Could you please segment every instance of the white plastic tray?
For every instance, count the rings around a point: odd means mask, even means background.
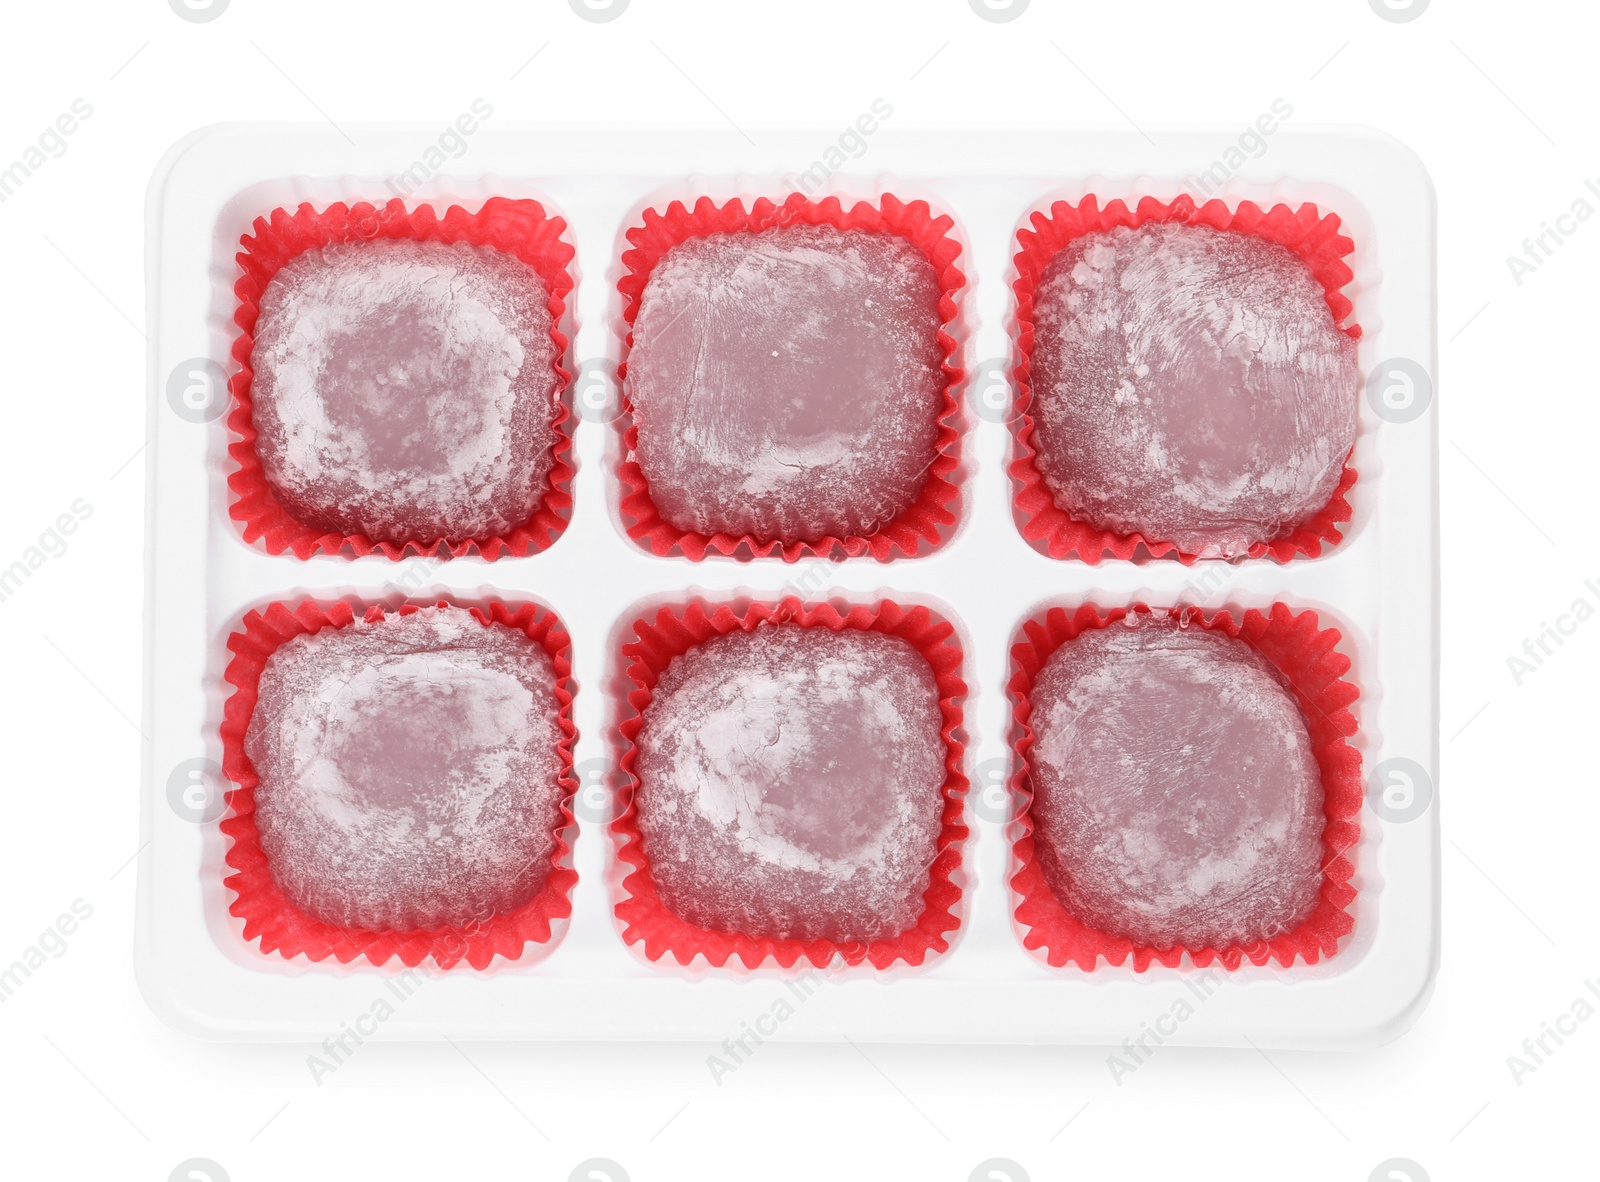
[[[556,609],[573,636],[579,762],[611,759],[618,626],[640,601],[685,595],[773,597],[798,585],[809,598],[891,596],[934,604],[957,624],[967,655],[969,772],[1007,760],[1009,647],[1020,622],[1045,602],[1260,607],[1280,599],[1342,629],[1360,689],[1358,742],[1368,771],[1393,758],[1437,769],[1437,552],[1434,406],[1409,422],[1384,421],[1364,397],[1348,537],[1320,559],[1197,564],[1052,562],[1026,545],[1011,520],[1008,427],[973,416],[964,446],[963,524],[939,551],[914,560],[799,564],[653,558],[625,538],[615,504],[616,431],[591,420],[576,430],[575,510],[567,533],[543,555],[497,562],[274,557],[246,544],[227,512],[226,426],[191,374],[198,358],[228,368],[238,239],[256,216],[297,203],[388,199],[387,183],[439,139],[435,126],[209,127],[178,143],[157,168],[148,194],[149,454],[143,846],[139,868],[137,974],[149,1002],[170,1024],[203,1037],[321,1041],[358,1020],[378,1038],[728,1040],[787,997],[795,1011],[767,1037],[807,1040],[1123,1043],[1189,998],[1192,1010],[1168,1041],[1268,1047],[1355,1047],[1392,1038],[1412,1021],[1428,997],[1439,954],[1437,797],[1411,820],[1384,820],[1369,806],[1355,857],[1356,926],[1335,957],[1315,966],[1206,971],[1215,985],[1200,1003],[1179,969],[1051,969],[1024,948],[1013,926],[1008,826],[970,796],[962,927],[950,952],[915,970],[822,973],[800,1003],[780,972],[686,971],[649,962],[622,941],[610,910],[617,879],[604,826],[582,821],[575,843],[574,915],[555,948],[481,972],[418,970],[412,987],[388,989],[399,968],[284,960],[242,940],[242,923],[229,915],[216,777],[199,770],[219,763],[225,639],[247,608],[299,595],[532,597]],[[483,123],[462,155],[408,198],[474,207],[489,195],[534,196],[567,219],[577,252],[572,361],[619,357],[619,252],[641,209],[674,198],[780,195],[839,137],[828,130],[750,130],[755,146],[730,130],[558,131]],[[960,328],[966,365],[1009,356],[1013,236],[1028,212],[1055,198],[1174,196],[1237,138],[1229,129],[1122,131],[904,131],[885,124],[866,140],[868,151],[812,194],[923,196],[956,219],[968,283]],[[1230,201],[1313,201],[1340,214],[1356,246],[1352,284],[1363,371],[1401,357],[1434,374],[1434,211],[1431,185],[1418,159],[1393,140],[1359,129],[1280,128],[1266,153],[1212,194]]]

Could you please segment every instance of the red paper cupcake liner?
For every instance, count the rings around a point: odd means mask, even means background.
[[[563,364],[569,340],[559,328],[574,281],[568,269],[576,253],[561,237],[567,224],[533,200],[493,197],[474,214],[452,205],[440,219],[429,204],[408,212],[399,198],[380,208],[364,202],[349,206],[339,202],[319,211],[305,202],[293,213],[281,208],[253,223],[253,234],[240,238],[245,249],[236,256],[243,273],[233,288],[238,302],[233,319],[241,330],[231,350],[239,369],[230,380],[229,455],[238,468],[227,478],[233,497],[229,515],[242,524],[246,542],[261,542],[272,555],[289,551],[302,560],[316,553],[365,555],[375,551],[397,561],[410,554],[455,558],[475,550],[488,559],[505,554],[519,558],[546,549],[564,529],[571,504],[571,413],[558,396],[553,421],[556,437],[546,492],[529,520],[505,532],[482,537],[422,539],[400,543],[316,529],[291,516],[272,491],[255,448],[251,359],[261,296],[272,277],[289,261],[306,250],[334,244],[387,239],[468,243],[503,250],[535,269],[548,291],[559,392],[572,377]]]
[[[1085,631],[1104,627],[1132,613],[1151,613],[1143,603],[1104,611],[1088,603],[1071,612],[1058,606],[1027,622],[1012,649],[1013,749],[1015,756],[1011,787],[1021,805],[1014,854],[1019,867],[1010,882],[1018,899],[1014,913],[1028,949],[1041,950],[1052,967],[1073,963],[1085,971],[1095,970],[1099,957],[1116,966],[1132,958],[1134,971],[1144,972],[1153,961],[1176,968],[1186,954],[1197,968],[1219,962],[1231,972],[1246,959],[1259,966],[1271,959],[1287,969],[1302,957],[1308,965],[1335,954],[1340,940],[1355,924],[1347,909],[1358,893],[1350,883],[1355,868],[1349,854],[1359,840],[1363,789],[1360,754],[1348,741],[1359,728],[1350,707],[1359,695],[1356,686],[1345,678],[1352,661],[1335,649],[1342,635],[1336,628],[1321,629],[1315,612],[1294,613],[1283,603],[1274,603],[1268,612],[1221,610],[1209,616],[1192,608],[1172,608],[1164,614],[1245,641],[1273,663],[1292,691],[1304,717],[1324,787],[1323,878],[1319,902],[1309,918],[1291,932],[1243,946],[1156,949],[1093,929],[1073,917],[1051,890],[1036,859],[1030,808],[1032,799],[1028,759],[1033,740],[1030,696],[1037,676],[1055,649]]]
[[[751,970],[771,959],[786,970],[802,959],[821,969],[837,959],[850,966],[864,961],[881,970],[901,960],[915,967],[948,947],[947,934],[960,926],[953,910],[963,893],[955,880],[968,830],[961,817],[968,780],[963,772],[962,703],[967,688],[961,676],[962,654],[952,626],[921,605],[907,608],[886,601],[872,606],[807,605],[791,596],[776,604],[755,604],[745,608],[697,603],[662,608],[650,618],[635,619],[631,629],[636,639],[623,646],[633,715],[621,725],[623,782],[612,827],[619,861],[627,868],[621,884],[628,895],[614,906],[626,943],[642,945],[645,956],[653,962],[668,954],[685,967],[702,954],[713,967],[721,968],[734,956]],[[775,623],[794,623],[840,631],[850,627],[904,638],[926,658],[936,675],[946,751],[941,830],[920,919],[897,936],[866,942],[840,942],[757,936],[707,929],[687,922],[669,910],[657,891],[635,809],[637,738],[656,683],[673,658],[719,635]]]
[[[737,198],[718,208],[708,197],[699,198],[691,211],[675,200],[664,213],[651,208],[625,236],[634,248],[621,254],[625,273],[617,285],[624,301],[624,359],[617,372],[623,388],[624,457],[618,472],[622,486],[621,506],[628,536],[658,556],[679,553],[699,562],[709,552],[730,556],[744,549],[753,557],[779,556],[788,563],[810,558],[871,556],[881,562],[938,544],[942,533],[955,523],[962,408],[955,392],[964,374],[957,360],[959,345],[950,331],[957,316],[957,298],[966,278],[953,264],[961,251],[950,215],[935,215],[925,201],[904,202],[886,193],[877,206],[861,201],[846,211],[836,196],[815,202],[796,192],[779,204],[760,197],[748,211]],[[899,235],[921,250],[935,268],[940,289],[938,346],[943,354],[944,405],[938,419],[935,456],[920,494],[903,513],[867,536],[825,537],[811,541],[788,542],[726,533],[708,534],[681,531],[664,520],[651,497],[647,480],[636,461],[637,432],[626,390],[627,356],[642,295],[656,265],[671,248],[686,240],[718,233],[765,230],[794,225],[821,225]]]
[[[302,954],[315,962],[331,957],[344,964],[360,956],[379,966],[396,956],[410,968],[430,957],[444,970],[464,960],[476,970],[486,968],[496,955],[516,961],[528,945],[549,942],[553,923],[571,915],[570,893],[578,875],[566,862],[571,848],[566,835],[575,823],[571,805],[577,782],[574,773],[570,638],[553,612],[533,604],[506,605],[496,601],[469,610],[484,626],[501,625],[521,631],[548,652],[557,676],[555,691],[560,708],[561,813],[549,876],[539,894],[518,908],[465,927],[443,927],[402,931],[339,927],[301,913],[278,888],[258,839],[254,794],[260,778],[245,752],[244,739],[257,701],[259,681],[269,657],[280,645],[298,635],[352,625],[357,609],[344,600],[325,606],[309,599],[294,605],[275,603],[260,611],[251,610],[226,642],[233,655],[223,677],[234,689],[225,706],[221,729],[224,775],[237,786],[226,794],[230,812],[219,825],[230,840],[225,862],[236,871],[224,883],[237,896],[228,910],[245,921],[244,940],[260,940],[261,951],[291,959]],[[383,619],[391,610],[404,617],[420,610],[420,605],[406,604],[393,609],[373,605],[362,614],[367,622]]]
[[[1198,559],[1170,542],[1106,530],[1070,515],[1057,504],[1036,462],[1035,421],[1031,413],[1031,357],[1034,340],[1034,292],[1051,258],[1073,239],[1118,227],[1134,228],[1149,223],[1183,223],[1254,235],[1290,248],[1303,259],[1324,288],[1329,309],[1338,328],[1353,338],[1361,337],[1360,326],[1343,324],[1354,308],[1342,289],[1354,276],[1345,259],[1355,250],[1353,240],[1339,233],[1340,218],[1307,202],[1294,209],[1280,203],[1265,211],[1247,200],[1233,210],[1216,198],[1200,206],[1186,194],[1168,203],[1145,196],[1131,212],[1122,200],[1113,200],[1102,209],[1092,194],[1075,206],[1061,200],[1030,218],[1033,229],[1018,230],[1019,250],[1014,259],[1019,277],[1014,281],[1017,350],[1015,455],[1009,468],[1015,484],[1014,507],[1025,517],[1021,527],[1024,537],[1056,559],[1075,558],[1093,564],[1108,556],[1128,561],[1142,545],[1153,558],[1172,555],[1187,565]],[[1347,460],[1338,486],[1328,503],[1286,535],[1253,544],[1246,553],[1251,559],[1269,556],[1283,563],[1299,555],[1314,557],[1343,538],[1339,526],[1353,515],[1347,496],[1358,476]]]

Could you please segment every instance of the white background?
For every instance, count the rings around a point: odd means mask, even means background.
[[[94,114],[0,206],[0,293],[8,419],[0,436],[0,566],[8,565],[80,497],[93,508],[67,546],[0,605],[8,808],[0,840],[0,965],[19,957],[77,899],[94,909],[56,956],[0,1004],[5,1176],[164,1178],[185,1158],[211,1158],[233,1179],[484,1176],[564,1179],[581,1160],[608,1157],[634,1179],[896,1177],[964,1180],[983,1159],[1010,1158],[1035,1179],[1095,1176],[1366,1180],[1379,1161],[1404,1155],[1435,1179],[1554,1175],[1589,1142],[1600,1020],[1590,1020],[1519,1086],[1506,1061],[1600,977],[1590,864],[1599,816],[1590,753],[1600,621],[1586,621],[1519,687],[1506,659],[1581,597],[1600,606],[1600,561],[1592,556],[1593,268],[1600,255],[1600,219],[1584,224],[1519,286],[1505,262],[1600,177],[1588,83],[1598,18],[1575,4],[1521,17],[1502,5],[1438,2],[1412,23],[1385,22],[1362,0],[1322,3],[1071,5],[1038,0],[1015,22],[986,23],[963,1],[778,5],[637,0],[613,23],[586,23],[561,0],[440,7],[236,0],[212,23],[186,23],[158,0],[11,6],[4,18],[0,168],[82,97]],[[196,126],[223,119],[447,122],[482,95],[502,121],[697,124],[758,136],[763,123],[844,127],[881,95],[899,126],[1050,123],[1161,128],[1180,122],[1242,130],[1281,96],[1294,106],[1293,123],[1366,122],[1406,140],[1431,168],[1439,194],[1443,605],[1444,961],[1434,1001],[1411,1032],[1381,1050],[1347,1055],[1165,1050],[1118,1087],[1100,1050],[770,1045],[717,1088],[698,1045],[370,1045],[318,1087],[297,1046],[205,1046],[165,1030],[143,1005],[131,972],[138,787],[144,377],[143,203],[146,178],[167,145]]]

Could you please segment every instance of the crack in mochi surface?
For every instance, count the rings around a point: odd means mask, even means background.
[[[758,936],[860,941],[891,937],[912,927],[921,916],[942,823],[945,748],[937,685],[927,660],[904,640],[879,633],[782,624],[721,635],[674,658],[657,683],[637,737],[638,819],[652,876],[669,911],[702,928]]]
[[[641,296],[626,376],[637,432],[636,457],[662,519],[681,531],[793,541],[870,535],[905,511],[919,495],[937,451],[938,421],[945,403],[937,275],[923,252],[898,235],[820,226],[800,226],[753,232],[721,233],[687,240],[671,248],[655,266]]]
[[[486,537],[526,523],[542,500],[554,458],[558,381],[548,293],[538,272],[509,253],[463,243],[379,240],[312,249],[287,262],[268,283],[260,302],[251,362],[255,446],[272,490],[291,516],[311,527],[398,543]]]
[[[1289,248],[1249,234],[1179,224],[1150,224],[1089,234],[1068,243],[1048,262],[1036,291],[1031,365],[1038,469],[1060,509],[1100,528],[1175,544],[1187,554],[1232,557],[1289,532],[1331,500],[1357,432],[1359,377],[1356,341],[1337,327],[1322,286],[1305,262]]]
[[[1310,917],[1322,883],[1323,787],[1304,718],[1270,662],[1248,644],[1214,631],[1145,618],[1133,627],[1118,621],[1065,642],[1047,661],[1030,695],[1035,740],[1030,761],[1037,856],[1046,881],[1063,906],[1088,927],[1150,947],[1228,948],[1287,933]]]
[[[328,924],[381,930],[458,927],[515,909],[539,894],[549,873],[560,816],[560,713],[554,665],[544,648],[517,629],[483,624],[462,608],[432,608],[297,636],[283,644],[267,659],[244,747],[261,780],[255,791],[256,821],[273,880],[296,908]]]

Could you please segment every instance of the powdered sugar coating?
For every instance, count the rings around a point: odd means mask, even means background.
[[[1088,234],[1064,246],[1047,264],[1036,292],[1031,367],[1039,471],[1060,508],[1100,528],[1176,544],[1186,554],[1233,557],[1290,531],[1331,500],[1356,435],[1360,379],[1356,341],[1337,327],[1322,286],[1305,262],[1289,248],[1250,234],[1182,224],[1149,224]]]
[[[938,279],[932,264],[917,247],[897,235],[822,226],[794,226],[691,238],[671,248],[655,266],[642,293],[628,362],[627,389],[637,429],[636,457],[662,519],[679,530],[790,542],[869,535],[904,512],[917,499],[936,454],[938,422],[944,403]]]
[[[256,821],[273,880],[296,908],[331,925],[381,930],[458,927],[515,909],[536,896],[547,880],[560,819],[560,714],[553,663],[544,648],[515,628],[483,623],[464,610],[447,606],[297,636],[273,651],[260,678],[258,700],[247,730],[244,748],[261,780],[255,791]]]
[[[699,927],[756,936],[862,941],[894,936],[914,926],[922,913],[941,826],[946,753],[937,685],[928,661],[903,639],[878,633],[781,624],[718,636],[674,658],[657,683],[637,737],[638,821],[653,878],[668,909]]]
[[[1035,741],[1030,758],[1037,857],[1045,879],[1066,910],[1093,929],[1160,949],[1244,946],[1291,930],[1309,917],[1318,900],[1322,879],[1323,788],[1304,718],[1275,668],[1252,646],[1216,631],[1147,618],[1084,632],[1055,651],[1042,669],[1030,696]]]
[[[273,493],[293,517],[311,527],[398,543],[489,537],[528,522],[546,492],[555,448],[559,379],[548,292],[536,271],[506,251],[460,243],[388,239],[326,246],[294,257],[275,274],[262,293],[251,360],[256,450]]]

